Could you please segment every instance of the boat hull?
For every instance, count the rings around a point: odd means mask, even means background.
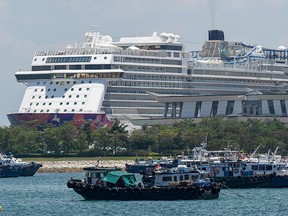
[[[67,183],[68,188],[73,188],[75,192],[79,194],[86,200],[122,200],[126,201],[133,200],[179,200],[216,199],[219,198],[220,187],[215,188],[211,187],[210,188],[190,187],[180,187],[176,188],[164,187],[136,188],[103,188],[92,185],[85,184],[80,181],[70,180]]]
[[[38,171],[41,166],[42,168],[42,164],[37,163],[33,162],[30,163],[22,166],[22,168],[20,174],[20,176],[32,176]]]
[[[0,169],[0,178],[18,177],[22,171],[19,167],[11,166],[1,166]]]
[[[106,114],[98,113],[80,113],[82,114],[78,113],[77,114],[73,113],[11,113],[7,115],[7,116],[12,126],[13,125],[23,125],[33,127],[46,124],[49,123],[58,126],[64,123],[65,122],[70,121],[75,125],[80,127],[87,123],[91,124],[92,128],[105,127],[110,127],[112,126],[112,122],[107,118]]]
[[[275,176],[275,174],[267,174],[269,175],[249,176],[228,177],[216,177],[214,178],[215,182],[217,182],[223,184],[224,188],[283,188],[288,187],[288,176]]]

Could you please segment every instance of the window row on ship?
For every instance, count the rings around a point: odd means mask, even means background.
[[[123,73],[115,72],[108,72],[106,73],[68,73],[50,74],[52,73],[46,74],[16,74],[17,81],[18,80],[29,80],[50,79],[54,79],[58,78],[71,79],[90,78],[121,78]]]
[[[251,72],[235,71],[231,70],[227,71],[219,70],[218,71],[216,70],[210,71],[212,70],[196,70],[192,71],[191,69],[188,69],[188,74],[192,74],[217,76],[232,76],[241,78],[242,77],[246,77],[265,78],[282,78],[282,79],[286,77],[283,73],[267,72],[263,73],[265,72],[258,73],[260,72]]]
[[[108,87],[106,93],[107,94],[111,93],[116,94],[136,94],[141,96],[144,95],[142,94],[147,95],[147,93],[145,89],[142,90],[138,88],[125,89],[121,88],[113,87]],[[154,93],[161,94],[178,95],[191,95],[191,92],[184,89],[173,89],[169,88],[171,89],[157,89],[153,90]]]
[[[56,65],[54,66],[32,66],[32,71],[42,71],[61,70],[94,70],[117,69],[121,69],[125,71],[133,71],[137,72],[138,71],[147,73],[151,72],[156,73],[182,73],[182,68],[180,67],[173,67],[163,66],[161,67],[137,65],[113,65],[110,67],[95,67],[92,65],[89,66],[84,68],[80,65],[71,65],[67,68],[66,65]]]
[[[163,108],[163,104],[156,102],[150,102],[132,101],[125,101],[121,102],[117,101],[104,101],[103,104],[104,107],[133,107],[138,108],[145,107],[143,108],[154,107],[152,108],[156,107]]]
[[[150,116],[154,115],[160,117],[164,116],[163,115],[163,108],[153,108],[148,109],[144,107],[138,108],[137,109],[133,108],[130,109],[126,107],[124,108],[114,108],[116,107],[110,108],[105,108],[104,106],[103,111],[107,114],[127,114],[127,112],[134,114],[147,115],[149,114]],[[113,108],[113,112],[112,110]],[[136,114],[135,112],[136,110]]]
[[[45,99],[52,98],[56,98],[60,96],[56,96],[52,94],[50,95],[45,94],[47,95],[43,96],[45,95],[35,95],[31,96],[31,99],[38,99],[45,98]],[[73,97],[80,98],[82,97],[87,98],[87,95],[72,95],[74,96],[70,95],[62,95],[61,98],[71,98]]]
[[[151,64],[168,65],[182,65],[182,61],[181,59],[179,60],[170,59],[160,58],[154,59],[156,58],[142,58],[128,57],[124,57],[114,56],[114,62],[131,63]]]
[[[54,111],[49,109],[38,109],[40,110],[36,109],[25,109],[25,111],[29,113],[29,112],[40,113],[46,113],[44,112],[48,113],[53,112],[51,113],[55,112],[64,112],[80,113],[78,112],[82,113],[83,111],[83,109],[66,109],[60,110],[62,109],[57,109],[57,111],[56,110],[56,108]]]

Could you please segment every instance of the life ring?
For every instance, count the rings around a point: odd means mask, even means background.
[[[234,169],[234,173],[237,173],[235,174],[239,173],[239,169],[235,168],[237,169]]]
[[[111,191],[112,195],[114,196],[118,195],[119,191],[117,188],[112,188]]]

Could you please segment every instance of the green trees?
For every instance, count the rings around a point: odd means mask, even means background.
[[[60,155],[64,154],[100,156],[103,155],[130,155],[156,153],[166,155],[170,154],[173,155],[186,151],[200,145],[201,142],[208,133],[208,150],[218,150],[228,146],[236,150],[241,150],[251,154],[259,144],[260,146],[259,152],[266,152],[270,149],[272,151],[279,147],[278,153],[284,155],[288,155],[288,132],[287,125],[282,123],[276,119],[268,120],[264,121],[255,119],[249,119],[243,122],[233,118],[226,119],[218,117],[211,117],[209,118],[204,118],[201,122],[196,124],[193,120],[189,119],[184,120],[172,126],[164,125],[145,126],[140,130],[133,130],[130,134],[126,130],[126,126],[116,120],[111,128],[101,128],[94,130],[87,124],[80,128],[70,123],[66,123],[59,127],[55,127],[51,125],[46,125],[40,129],[34,129],[20,126],[14,127],[4,127],[0,128],[0,151],[5,153],[9,151],[17,155],[39,154],[43,155],[50,154]]]

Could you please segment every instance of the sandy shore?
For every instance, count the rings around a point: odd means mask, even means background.
[[[42,166],[38,171],[39,173],[48,172],[82,172],[84,167],[92,166],[96,166],[97,162],[95,160],[91,161],[47,161],[43,162],[39,161],[42,165]],[[106,161],[100,161],[99,163],[99,167],[103,166],[104,167],[114,167],[116,166],[121,168],[124,169],[126,163],[131,164],[135,162],[131,160],[123,161],[112,160],[108,160]]]

